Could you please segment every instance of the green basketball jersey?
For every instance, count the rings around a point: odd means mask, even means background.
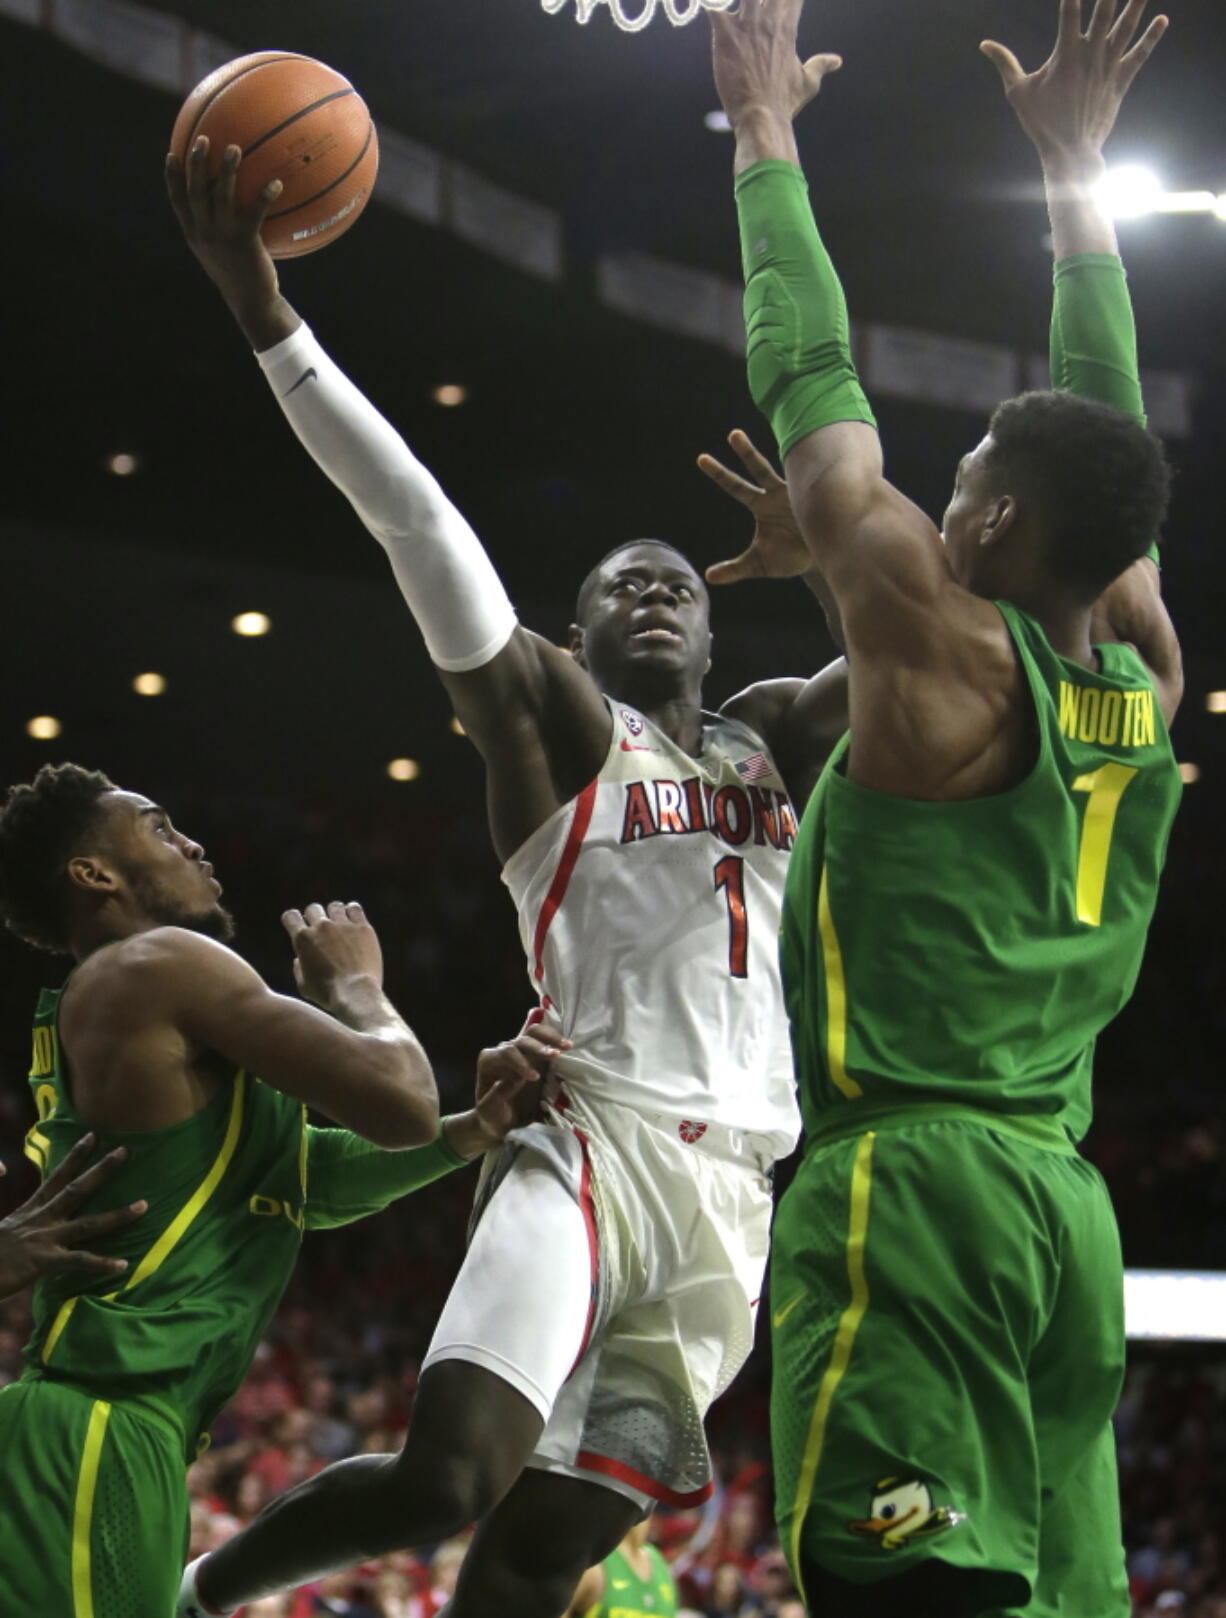
[[[656,1546],[649,1544],[644,1547],[650,1564],[649,1576],[641,1579],[620,1547],[604,1560],[605,1586],[603,1597],[589,1608],[583,1618],[675,1618],[677,1607],[676,1587],[669,1566]]]
[[[1056,656],[1037,622],[1016,608],[998,602],[1029,684],[1037,720],[1038,759],[1022,783],[996,796],[961,802],[914,801],[866,789],[846,778],[846,736],[831,758],[805,813],[788,873],[782,932],[783,973],[806,1127],[811,1134],[858,1126],[876,1109],[928,1103],[960,1104],[1058,1125],[1075,1141],[1089,1125],[1091,1064],[1095,1037],[1129,999],[1137,976],[1181,783],[1152,680],[1135,651],[1122,645],[1099,646],[1101,673]]]
[[[307,1136],[304,1107],[241,1071],[206,1109],[180,1124],[146,1132],[97,1132],[100,1153],[123,1144],[129,1156],[116,1176],[89,1203],[91,1213],[147,1199],[146,1215],[92,1249],[128,1260],[128,1271],[81,1288],[80,1279],[49,1277],[34,1289],[34,1332],[26,1348],[27,1372],[68,1381],[105,1400],[138,1399],[182,1428],[187,1458],[194,1458],[199,1437],[239,1386],[297,1260],[304,1216]],[[46,1176],[87,1129],[75,1109],[58,1042],[57,1017],[62,991],[43,991],[37,1008],[31,1081],[39,1121],[27,1136],[26,1152]]]

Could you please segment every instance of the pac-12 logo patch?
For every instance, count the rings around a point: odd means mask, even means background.
[[[965,1515],[948,1506],[935,1506],[928,1484],[914,1477],[891,1477],[880,1481],[873,1490],[867,1519],[849,1521],[847,1525],[852,1532],[877,1539],[883,1550],[896,1549],[919,1537],[927,1537],[947,1530],[965,1519]]]
[[[708,1125],[704,1122],[688,1120],[680,1120],[678,1127],[678,1133],[681,1140],[686,1143],[691,1144],[698,1142],[707,1133]]]
[[[645,724],[642,718],[631,710],[624,708],[620,711],[620,716],[632,736],[638,737],[644,732]]]

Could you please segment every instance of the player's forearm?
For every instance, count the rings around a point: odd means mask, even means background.
[[[1050,350],[1052,386],[1107,404],[1144,421],[1144,411],[1139,378],[1135,323],[1113,222],[1095,189],[1105,169],[1099,151],[1043,153],[1044,177],[1052,226],[1055,274]]]
[[[260,364],[293,430],[322,471],[340,489],[389,556],[398,585],[423,634],[433,662],[447,672],[460,672],[484,666],[502,649],[515,629],[517,619],[495,570],[472,529],[394,429],[333,362],[305,325],[299,325],[287,338],[259,354]]]
[[[735,126],[735,143],[734,174],[738,176],[760,162],[770,160],[790,162],[799,168],[800,162],[792,120],[782,112],[773,108],[755,108],[739,114]]]
[[[258,354],[273,348],[287,339],[303,325],[302,318],[279,292],[274,297],[251,297],[238,288],[232,292],[222,289],[227,304],[251,348]]]
[[[448,1138],[447,1126],[452,1120],[445,1120],[437,1138],[428,1144],[401,1150],[385,1150],[346,1130],[308,1128],[306,1228],[312,1230],[338,1227],[375,1214],[400,1199],[465,1165],[469,1158],[455,1149]]]
[[[417,1145],[432,1137],[438,1125],[438,1095],[432,1066],[419,1041],[371,977],[358,976],[336,980],[323,1009],[362,1038],[362,1047],[355,1055],[355,1082],[344,1100],[344,1117],[337,1113],[334,1120],[381,1145],[395,1147]]]

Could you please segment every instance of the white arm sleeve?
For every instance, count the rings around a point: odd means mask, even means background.
[[[424,636],[428,651],[437,668],[453,672],[475,669],[491,661],[510,639],[518,621],[500,579],[474,532],[398,434],[328,356],[304,323],[287,340],[256,356],[290,425],[319,467],[348,498],[362,521],[388,554],[399,587]]]

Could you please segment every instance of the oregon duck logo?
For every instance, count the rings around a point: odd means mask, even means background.
[[[935,1506],[928,1485],[919,1479],[891,1477],[880,1481],[873,1492],[867,1519],[849,1522],[847,1526],[855,1533],[876,1538],[883,1549],[895,1549],[918,1537],[927,1537],[946,1530],[964,1520],[964,1515],[948,1506]]]

